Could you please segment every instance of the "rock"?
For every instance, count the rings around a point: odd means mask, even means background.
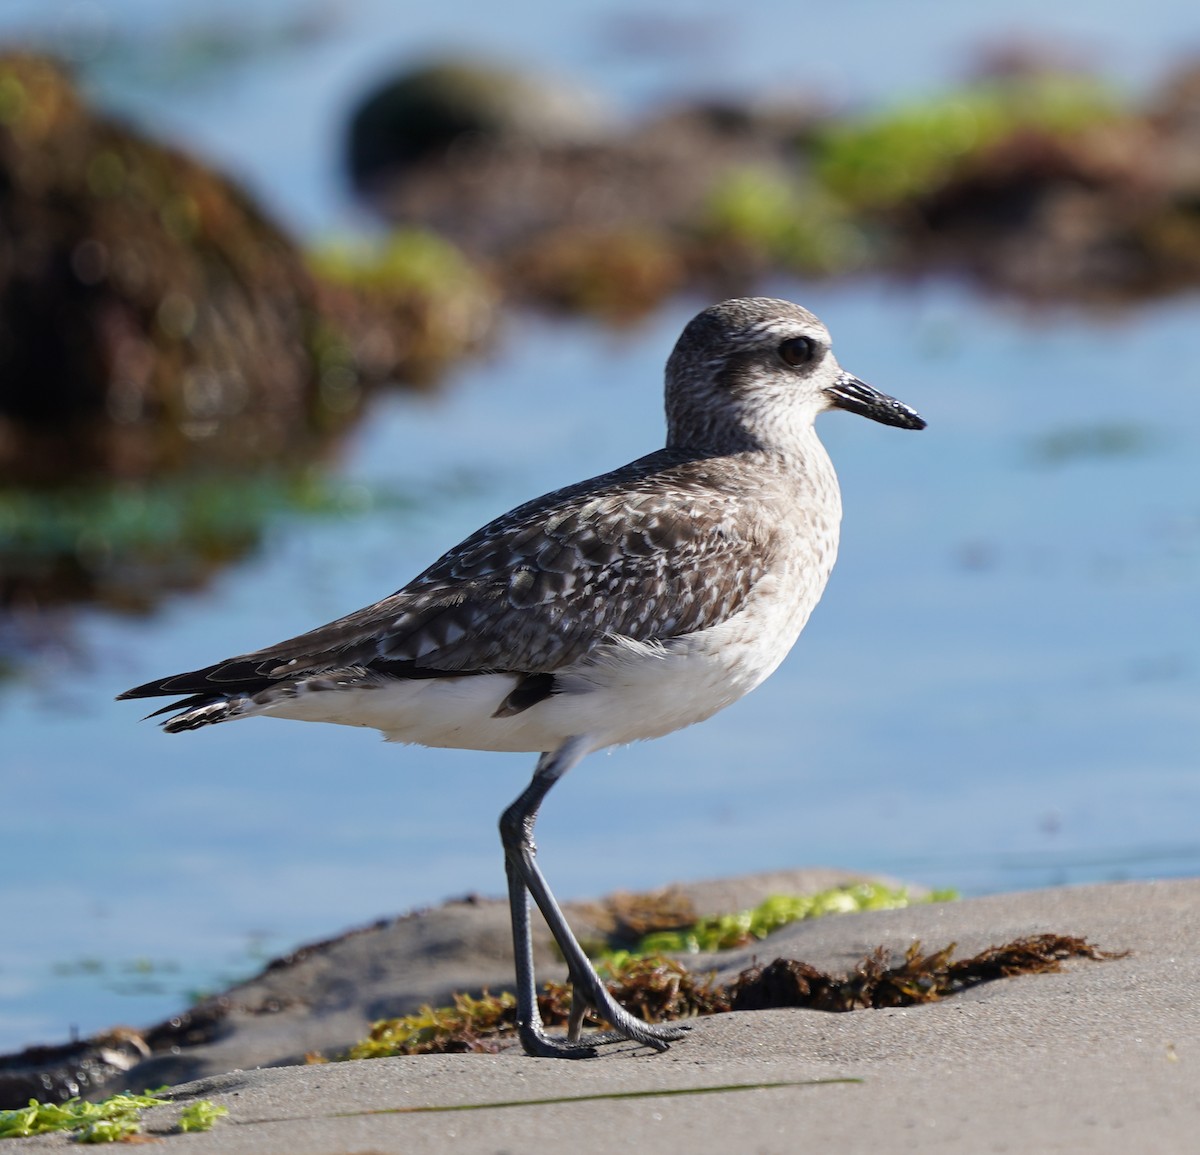
[[[321,282],[296,244],[234,183],[186,156],[89,109],[63,68],[40,56],[0,55],[0,482],[36,483],[92,476],[143,478],[200,467],[224,471],[308,460],[357,412],[362,386],[431,368],[473,347],[490,325],[493,300],[483,288],[462,292],[464,277],[442,291],[400,276],[369,286]]]
[[[319,323],[312,279],[298,250],[241,190],[189,158],[88,110],[65,71],[42,57],[11,55],[0,58],[0,479],[37,481],[91,473],[135,477],[203,460],[209,466],[274,461],[284,450],[300,448],[347,415],[325,406],[314,351]]]
[[[619,125],[595,111],[594,101],[564,86],[478,64],[457,61],[430,65],[402,75],[369,98],[351,120],[348,151],[352,177],[372,207],[390,223],[424,227],[449,238],[492,266],[505,290],[520,299],[619,318],[641,314],[669,294],[699,279],[709,279],[724,258],[696,230],[713,196],[732,171],[792,173],[797,160],[796,140],[811,126],[813,110],[804,105],[761,106],[731,101],[702,101],[663,111],[637,124]]]
[[[713,178],[733,162],[777,160],[794,123],[780,124],[778,116],[733,103],[703,102],[661,113],[639,124],[622,125],[602,113],[595,98],[557,82],[501,69],[487,63],[455,60],[433,63],[402,74],[367,99],[351,119],[347,156],[353,180],[375,208],[392,222],[423,224],[478,251],[493,253],[526,238],[560,229],[677,223],[687,218]]]
[[[442,161],[457,152],[467,156],[482,155],[497,149],[539,149],[583,142],[604,135],[611,121],[598,97],[564,82],[535,77],[491,63],[466,59],[434,60],[395,77],[371,93],[353,115],[349,130],[348,161],[352,178],[364,191],[398,170],[429,161]]]
[[[386,381],[425,381],[486,338],[495,317],[496,297],[487,279],[446,242],[414,234],[320,263],[305,253],[235,184],[190,158],[89,110],[64,69],[43,57],[0,54],[0,487],[0,669],[58,629],[42,611],[82,599],[142,611],[166,590],[193,587],[254,545],[272,515],[305,500],[303,475],[357,415],[366,388]]]
[[[517,128],[521,116],[491,109],[504,101],[480,88],[471,118],[449,99],[441,109],[410,94],[403,129],[359,167],[360,185],[385,219],[433,228],[493,264],[506,291],[545,304],[621,317],[639,312],[684,286],[721,296],[752,290],[756,277],[782,270],[822,276],[875,267],[906,275],[936,271],[966,274],[989,287],[1032,300],[1119,301],[1182,289],[1200,278],[1199,150],[1197,69],[1181,69],[1145,109],[1124,106],[1097,81],[1051,65],[1044,55],[1011,50],[990,61],[986,77],[940,98],[863,115],[831,115],[808,105],[700,100],[600,133],[558,122],[555,131]],[[395,91],[422,91],[423,73],[396,81]]]

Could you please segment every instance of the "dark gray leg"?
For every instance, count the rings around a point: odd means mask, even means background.
[[[614,1001],[577,941],[537,864],[533,832],[539,807],[553,784],[586,754],[586,744],[574,738],[555,751],[541,755],[529,786],[500,817],[500,833],[505,852],[516,965],[518,1028],[523,1047],[531,1055],[572,1058],[589,1057],[596,1053],[592,1046],[575,1042],[585,1009],[593,1006],[614,1028],[596,1038],[602,1042],[627,1039],[664,1051],[669,1041],[681,1037],[688,1028],[682,1025],[649,1025],[626,1011]],[[544,1031],[537,1007],[527,893],[534,898],[566,961],[574,984],[569,1041],[552,1040]]]
[[[517,1028],[523,1048],[530,1055],[544,1057],[594,1057],[596,1053],[594,1047],[582,1044],[572,1046],[551,1040],[545,1032],[538,1007],[532,952],[532,940],[529,921],[528,893],[519,872],[514,866],[511,859],[506,859],[506,865],[513,932],[517,993]]]

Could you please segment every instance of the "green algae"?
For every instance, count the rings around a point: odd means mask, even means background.
[[[401,381],[418,385],[435,379],[447,365],[479,347],[492,328],[499,294],[488,275],[452,242],[427,230],[406,226],[381,239],[331,238],[311,248],[305,259],[315,279],[323,314],[314,350],[323,389],[332,381]]]
[[[80,1143],[127,1142],[142,1133],[142,1110],[171,1104],[169,1100],[150,1093],[142,1094],[121,1093],[95,1103],[73,1098],[62,1104],[44,1103],[31,1099],[27,1107],[0,1111],[0,1139],[23,1138],[42,1134],[68,1132]],[[216,1120],[228,1114],[228,1109],[206,1100],[198,1100],[184,1107],[175,1128],[179,1134],[211,1130]]]
[[[482,286],[481,275],[457,247],[449,241],[429,231],[416,228],[401,228],[391,233],[381,243],[359,239],[330,239],[314,247],[308,254],[309,266],[321,277],[330,281],[371,290],[416,290],[451,293],[467,286],[478,289]]]
[[[208,1100],[197,1100],[183,1109],[177,1124],[177,1130],[182,1133],[191,1133],[211,1130],[217,1119],[228,1115],[228,1108],[215,1104]]]
[[[1118,118],[1118,103],[1107,88],[1094,79],[1058,74],[1012,81],[984,83],[924,101],[908,103],[878,114],[832,122],[816,134],[813,144],[814,176],[817,183],[846,206],[868,208],[894,204],[922,195],[943,182],[970,157],[1019,132],[1033,130],[1067,137]]]
[[[117,1094],[95,1104],[75,1097],[62,1104],[42,1103],[32,1099],[27,1107],[13,1110],[0,1110],[0,1139],[19,1138],[55,1132],[72,1132],[79,1142],[92,1143],[124,1141],[140,1131],[142,1109],[165,1105],[168,1101],[151,1095]]]
[[[376,1022],[368,1036],[354,1045],[341,1058],[352,1060],[441,1052],[449,1049],[462,1051],[481,1049],[485,1040],[495,1037],[503,1030],[511,1031],[515,1025],[516,999],[508,991],[496,996],[486,992],[478,998],[456,992],[453,1007],[434,1008],[426,1005],[413,1014]]]
[[[739,167],[730,170],[714,187],[701,214],[698,230],[704,238],[756,252],[794,271],[816,274],[830,274],[852,270],[865,260],[869,250],[863,227],[840,200],[818,187],[797,182],[781,172],[759,168]]]
[[[978,83],[939,95],[866,114],[832,117],[819,123],[796,142],[790,166],[732,168],[709,193],[695,226],[699,237],[743,250],[762,263],[818,276],[845,273],[885,261],[896,242],[894,219],[965,170],[973,160],[1004,143],[1032,133],[1068,139],[1129,116],[1108,88],[1093,78],[1052,74]]]
[[[913,897],[906,888],[891,887],[876,882],[864,881],[805,895],[771,895],[754,908],[728,914],[703,918],[689,927],[651,932],[645,936],[627,953],[634,956],[658,953],[695,953],[730,949],[763,939],[776,930],[793,922],[828,915],[903,908],[915,904],[955,900],[959,895],[953,890],[936,891],[922,897]]]

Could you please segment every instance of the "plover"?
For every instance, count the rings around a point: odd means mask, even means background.
[[[682,1026],[645,1023],[615,1003],[570,929],[536,860],[533,832],[540,805],[555,782],[591,751],[662,735],[706,719],[759,685],[787,655],[824,590],[838,547],[841,504],[836,474],[813,426],[819,412],[838,407],[902,429],[925,427],[917,412],[839,368],[826,327],[811,312],[786,301],[749,297],[727,301],[702,311],[686,326],[666,364],[666,446],[613,471],[529,501],[481,528],[393,595],[292,640],[130,689],[121,698],[188,695],[155,714],[179,711],[162,723],[171,734],[254,715],[376,728],[389,740],[438,747],[540,753],[531,782],[500,818],[514,941],[519,1037],[528,1054],[557,1057],[590,1057],[599,1043],[628,1039],[661,1051],[684,1032]],[[566,1038],[548,1035],[537,1011],[528,897],[533,896],[567,962],[575,994]],[[580,1027],[590,1008],[612,1029],[584,1038]]]

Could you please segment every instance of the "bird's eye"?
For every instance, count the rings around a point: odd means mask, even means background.
[[[806,364],[813,360],[816,352],[816,343],[810,338],[801,336],[786,339],[779,344],[778,352],[782,360],[787,364],[794,367]]]

